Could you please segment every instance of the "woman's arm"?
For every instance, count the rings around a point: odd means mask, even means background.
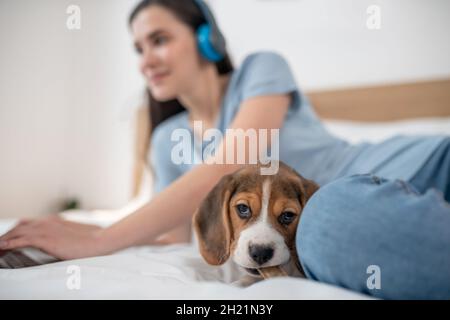
[[[132,246],[145,244],[152,238],[156,240],[159,235],[163,234],[180,225],[190,223],[193,214],[203,199],[221,177],[240,168],[243,164],[200,164],[179,178],[153,198],[150,202],[119,222],[107,228],[83,233],[72,230],[65,232],[59,228],[42,227],[25,232],[16,228],[4,236],[0,237],[0,241],[6,241],[5,249],[29,246],[34,246],[63,259],[68,259],[105,254]],[[253,97],[243,103],[230,128],[231,129],[264,129],[277,129],[281,128],[289,106],[291,98],[289,94]],[[225,152],[227,137],[225,136],[216,156],[220,159]],[[246,155],[250,150],[246,144]]]
[[[177,226],[190,223],[193,214],[205,196],[223,176],[236,170],[243,165],[235,164],[201,164],[185,174],[157,195],[153,200],[133,214],[107,229],[102,230],[100,237],[106,246],[105,250],[109,252],[135,245],[141,245],[144,239],[157,236]],[[282,125],[287,112],[290,100],[290,95],[257,97],[247,100],[241,107],[230,128],[235,129],[279,129]],[[218,150],[222,150],[215,156],[221,158],[224,153],[227,136],[225,136]]]

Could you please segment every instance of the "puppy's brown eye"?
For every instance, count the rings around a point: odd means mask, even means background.
[[[278,218],[279,223],[283,225],[287,225],[291,224],[294,220],[296,216],[297,215],[293,213],[288,211],[286,211],[282,213]]]
[[[251,211],[249,207],[247,205],[243,204],[239,204],[236,206],[237,212],[239,217],[243,219],[247,219],[251,217]]]

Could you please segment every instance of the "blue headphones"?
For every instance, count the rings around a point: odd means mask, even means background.
[[[225,39],[219,29],[212,13],[207,4],[202,0],[193,0],[197,5],[201,11],[206,21],[207,22],[203,24],[196,30],[197,42],[199,50],[202,56],[209,61],[213,62],[217,62],[221,60],[225,57],[226,51],[226,44]]]

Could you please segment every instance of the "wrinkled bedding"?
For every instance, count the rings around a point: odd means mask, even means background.
[[[149,246],[132,248],[107,256],[60,262],[26,269],[0,270],[0,299],[237,299],[366,299],[370,297],[344,289],[306,279],[290,278],[278,278],[262,281],[246,288],[241,288],[231,285],[243,274],[231,263],[218,267],[207,265],[200,256],[195,243],[191,244],[156,247]],[[375,142],[396,134],[450,134],[450,118],[442,119],[423,119],[393,123],[363,124],[333,121],[326,122],[326,126],[331,132],[352,142],[369,141]],[[115,212],[71,212],[66,214],[66,218],[76,221],[91,223],[106,226],[128,214],[130,210],[119,210]],[[10,229],[16,220],[0,220],[0,234]],[[79,280],[75,288],[72,282],[75,273]]]
[[[112,255],[61,262],[35,267],[23,269],[0,270],[0,299],[235,299],[239,300],[262,299],[363,299],[368,297],[339,288],[305,279],[289,278],[276,278],[260,282],[248,288],[237,287],[231,284],[243,274],[232,262],[219,267],[207,265],[199,254],[195,243],[156,247],[146,246],[127,249]],[[6,232],[15,221],[5,221],[0,226],[0,233]],[[78,282],[73,282],[74,276],[80,277]],[[80,217],[85,213],[80,212]],[[77,215],[73,212],[72,217]]]

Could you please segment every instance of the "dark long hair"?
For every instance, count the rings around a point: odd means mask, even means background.
[[[201,11],[198,7],[194,0],[142,0],[132,12],[129,19],[129,26],[141,11],[152,5],[159,5],[169,10],[181,21],[192,28],[194,33],[200,25],[206,22]],[[164,102],[158,101],[152,96],[150,91],[147,87],[146,91],[148,102],[150,122],[150,135],[157,126],[164,121],[174,115],[175,115],[187,109],[176,99]],[[233,70],[233,66],[228,52],[223,59],[215,64],[219,75],[223,75],[227,74]]]
[[[152,133],[158,125],[167,119],[185,110],[185,107],[176,99],[169,101],[162,102],[155,99],[148,88],[146,88],[147,106],[146,108],[148,112],[138,112],[138,132],[136,154],[136,161],[135,165],[133,195],[138,195],[140,191],[145,168],[146,167],[150,170],[150,174],[155,175],[156,173],[147,159],[149,152]],[[137,15],[143,10],[152,5],[159,5],[169,10],[182,22],[189,26],[195,32],[200,25],[206,22],[201,11],[193,0],[142,0],[131,13],[128,23],[130,27]],[[225,54],[224,59],[215,64],[219,75],[224,75],[233,71],[233,66],[229,54]]]

